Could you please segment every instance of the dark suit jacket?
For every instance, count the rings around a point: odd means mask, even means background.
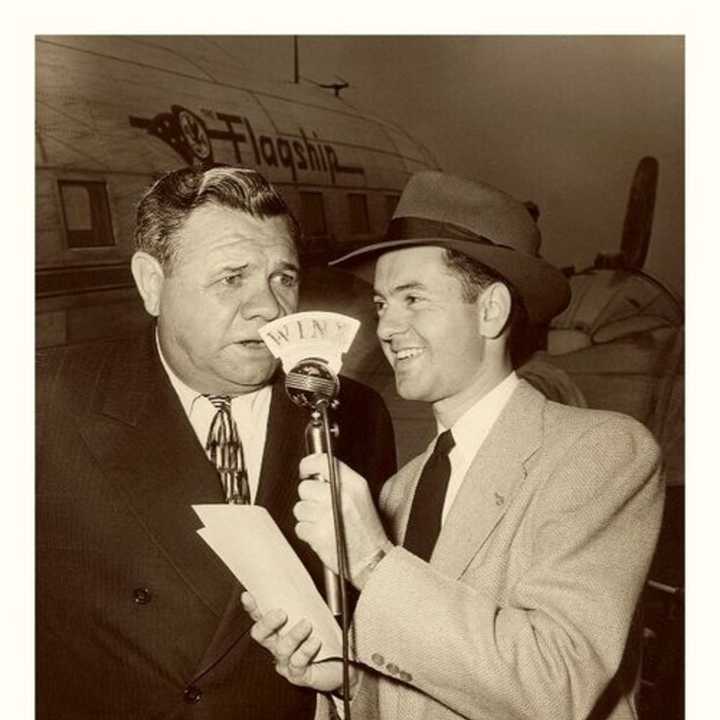
[[[276,674],[269,656],[249,637],[250,620],[239,603],[241,588],[227,568],[194,531],[202,525],[190,506],[196,503],[220,503],[223,499],[216,471],[208,461],[160,363],[152,333],[141,338],[40,351],[37,367],[36,654],[38,719],[123,718],[276,719],[312,717],[315,694],[293,687]],[[309,415],[286,400],[281,377],[274,383],[257,503],[266,506],[321,588],[322,568],[309,547],[295,538],[292,509],[297,497],[297,466],[304,452],[304,431]],[[378,394],[359,384],[343,378],[337,419],[341,428],[336,454],[366,477],[376,492],[396,466],[391,420]]]

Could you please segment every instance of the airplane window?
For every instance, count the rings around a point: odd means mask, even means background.
[[[82,248],[111,246],[115,244],[108,202],[106,183],[97,181],[60,180],[59,185],[64,225],[69,248]]]
[[[301,221],[303,233],[306,237],[321,237],[327,235],[327,229],[325,217],[323,197],[322,192],[300,192],[301,204]]]
[[[90,198],[86,188],[75,185],[70,185],[62,187],[63,202],[65,213],[66,226],[69,231],[80,231],[92,229]]]
[[[366,234],[370,232],[369,220],[367,202],[367,198],[365,194],[357,193],[349,193],[348,197],[350,217],[350,229],[352,234]]]

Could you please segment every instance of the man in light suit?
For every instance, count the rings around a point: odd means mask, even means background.
[[[550,401],[514,374],[508,340],[521,327],[523,314],[532,323],[547,322],[568,303],[569,291],[563,275],[538,257],[539,230],[521,203],[492,187],[432,172],[413,175],[400,199],[385,241],[343,257],[337,263],[363,273],[362,261],[373,263],[379,340],[395,371],[399,395],[433,404],[439,438],[388,481],[381,492],[381,512],[391,530],[387,538],[363,478],[343,466],[341,483],[350,581],[361,591],[354,617],[354,672],[351,706],[354,718],[448,720],[461,717],[488,720],[630,720],[637,717],[633,697],[637,679],[639,639],[636,609],[650,563],[661,520],[663,494],[657,444],[639,423],[619,414],[567,407]],[[311,663],[319,644],[306,620],[288,629],[281,609],[261,615],[251,596],[242,599],[256,621],[252,635],[274,655],[278,672],[296,684],[338,693],[341,675],[337,663]],[[296,532],[330,565],[335,567],[327,484],[308,479],[300,485]],[[300,474],[322,473],[322,456],[311,456],[302,461]],[[323,702],[320,714],[334,709]]]
[[[241,585],[195,531],[202,526],[191,505],[247,500],[266,507],[322,588],[322,566],[313,552],[293,534],[298,462],[305,453],[304,431],[309,416],[286,398],[283,376],[258,334],[259,326],[297,309],[300,270],[296,247],[299,229],[280,195],[255,171],[224,167],[205,170],[189,167],[165,175],[140,202],[132,270],[146,309],[156,321],[139,337],[43,350],[37,359],[37,616],[37,717],[42,720],[121,720],[151,718],[294,720],[313,717],[316,693],[285,684],[248,634],[251,621],[240,605]],[[380,398],[367,388],[343,377],[337,419],[340,427],[375,430],[361,435],[345,432],[336,443],[340,457],[367,477],[375,491],[396,466],[391,420]]]

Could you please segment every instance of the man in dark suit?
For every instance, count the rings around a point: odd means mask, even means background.
[[[321,587],[322,567],[309,548],[294,537],[297,462],[305,454],[304,431],[308,414],[285,398],[282,375],[256,331],[267,322],[296,310],[298,298],[297,224],[277,192],[256,172],[233,168],[184,169],[167,174],[150,189],[139,206],[132,271],[147,311],[157,319],[151,332],[141,337],[40,351],[37,366],[37,717],[52,720],[91,718],[236,718],[271,719],[312,717],[315,705],[314,692],[286,684],[248,633],[251,621],[240,605],[241,586],[195,531],[202,525],[190,506],[200,503],[253,502],[266,507]],[[347,430],[338,438],[337,455],[368,478],[375,491],[396,466],[391,420],[378,395],[344,377],[336,419]],[[356,443],[352,429],[371,429]]]

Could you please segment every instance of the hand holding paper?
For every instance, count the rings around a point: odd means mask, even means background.
[[[266,510],[260,506],[246,505],[196,505],[192,507],[206,526],[196,531],[218,555],[253,597],[261,615],[280,607],[287,613],[287,628],[292,628],[302,619],[308,620],[321,644],[314,662],[330,658],[341,658],[342,646],[340,629],[330,611],[315,587],[308,573]]]
[[[274,656],[276,672],[293,684],[303,687],[310,687],[320,692],[334,692],[342,686],[343,677],[341,661],[330,660],[323,662],[316,661],[321,642],[313,632],[313,628],[310,622],[303,620],[292,626],[287,621],[287,616],[283,610],[273,610],[263,615],[259,610],[251,593],[245,592],[242,596],[243,606],[256,623],[250,631],[253,638]],[[354,687],[357,677],[357,671],[350,667],[350,688]]]

